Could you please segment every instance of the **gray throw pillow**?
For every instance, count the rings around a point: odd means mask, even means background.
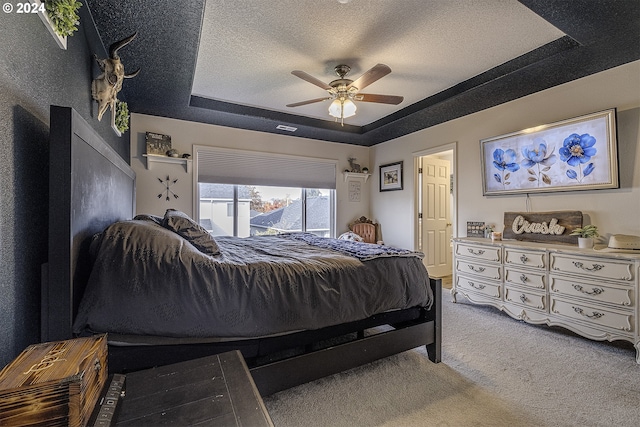
[[[180,211],[172,209],[168,209],[165,213],[162,225],[166,228],[175,232],[187,240],[200,251],[209,255],[220,255],[220,250],[213,236],[186,214]]]

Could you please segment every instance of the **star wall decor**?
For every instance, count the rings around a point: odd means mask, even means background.
[[[162,198],[164,196],[166,201],[170,201],[171,200],[170,195],[177,199],[180,197],[171,190],[171,186],[172,186],[177,183],[178,179],[177,178],[172,180],[171,180],[169,176],[167,176],[165,180],[158,178],[159,182],[163,185],[165,186],[165,190],[157,195],[158,198]]]

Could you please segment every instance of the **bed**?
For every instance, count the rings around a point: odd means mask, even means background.
[[[72,108],[52,106],[50,149],[49,263],[43,267],[42,308],[42,341],[50,341],[103,332],[108,333],[110,372],[128,372],[237,349],[241,351],[263,396],[425,344],[431,361],[440,362],[441,322],[441,288],[439,279],[429,279],[417,253],[374,245],[318,238],[307,233],[244,239],[198,235],[195,222],[181,212],[168,210],[164,217],[135,216],[135,173]],[[215,270],[216,279],[206,279]],[[156,266],[158,271],[150,272],[149,266]]]

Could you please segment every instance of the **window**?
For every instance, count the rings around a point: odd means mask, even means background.
[[[227,184],[199,183],[200,212],[199,217],[200,224],[214,235],[226,235],[240,237],[306,231],[324,237],[334,236],[333,223],[334,189],[305,189],[297,187],[257,186]]]
[[[215,235],[227,235],[240,237],[287,232],[304,231],[327,237],[335,237],[335,195],[337,162],[333,160],[203,146],[194,146],[194,160],[197,189],[195,212],[200,224]]]

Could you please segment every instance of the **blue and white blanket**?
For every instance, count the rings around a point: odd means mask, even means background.
[[[419,252],[387,246],[332,238],[320,237],[311,233],[286,233],[278,235],[280,237],[302,241],[314,246],[332,250],[351,256],[363,261],[384,257],[414,257],[422,259],[425,254]]]

